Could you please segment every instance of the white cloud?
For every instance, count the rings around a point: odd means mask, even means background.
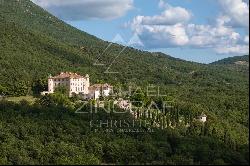
[[[235,45],[233,46],[227,46],[215,48],[216,52],[219,54],[229,54],[240,55],[249,54],[249,45]]]
[[[133,0],[79,0],[31,0],[35,3],[40,6],[44,8],[56,16],[64,20],[68,20],[72,21],[74,20],[95,19],[113,19],[118,18],[126,14],[126,12],[132,9],[133,9]]]
[[[237,27],[244,27],[248,28],[249,26],[249,1],[243,0],[219,0],[222,10],[222,14],[224,18],[227,17],[227,21],[224,23],[227,25],[229,25]]]
[[[132,29],[142,40],[147,48],[165,48],[178,47],[201,48],[208,48],[212,49],[219,54],[246,54],[250,51],[248,51],[249,36],[241,36],[234,28],[234,26],[226,26],[233,23],[234,20],[234,25],[239,24],[236,26],[247,26],[243,22],[247,20],[240,18],[232,18],[231,15],[225,15],[226,12],[218,16],[217,21],[215,25],[200,25],[189,23],[192,15],[188,10],[181,7],[173,7],[162,0],[160,0],[158,7],[164,10],[161,15],[149,16],[139,16],[135,17],[131,23],[125,25],[130,25]],[[237,8],[242,10],[244,9],[244,5],[240,4]],[[224,0],[230,4],[231,0]],[[238,12],[238,16],[245,12]],[[239,0],[235,0],[239,2],[246,3]],[[229,10],[235,11],[235,9],[231,9]]]
[[[192,15],[189,11],[181,7],[173,7],[161,1],[159,6],[164,6],[165,10],[160,14],[162,15],[150,16],[137,16],[134,20],[135,23],[145,25],[174,25],[178,23],[185,23],[189,21],[191,19]],[[161,4],[162,3],[164,4]]]
[[[206,47],[204,48],[210,47],[212,48],[217,46],[220,45],[230,45],[238,43],[241,38],[239,33],[235,32],[232,28],[221,26],[201,25],[189,24],[186,29],[190,38],[189,46],[202,47]]]
[[[144,42],[145,46],[151,48],[158,48],[173,47],[182,46],[186,45],[189,41],[188,37],[186,34],[185,27],[181,24],[178,24],[174,25],[167,26],[153,25],[143,25],[138,27],[140,30],[138,34],[138,35]]]
[[[164,10],[160,15],[150,16],[136,16],[130,24],[133,31],[138,34],[138,35],[142,40],[144,42],[145,46],[151,48],[158,47],[171,47],[182,46],[186,45],[189,41],[185,28],[185,24],[191,19],[192,15],[189,11],[181,7],[173,7],[170,5],[161,0],[159,4],[159,8],[164,8]]]
[[[233,28],[222,26],[201,25],[191,24],[181,24],[181,23],[173,25],[145,25],[136,23],[131,26],[144,43],[146,47],[151,48],[162,48],[181,47],[204,48],[210,48],[220,52],[217,53],[223,52],[222,51],[225,46],[230,46],[240,48],[239,45],[241,41],[247,41],[247,37],[242,38],[239,33],[235,32]]]
[[[247,43],[247,36],[243,37],[232,28],[227,27],[223,26],[200,25],[189,24],[187,28],[187,32],[188,32],[190,38],[190,42],[188,44],[189,47],[200,48],[209,48],[213,49],[216,53],[221,54],[231,54],[238,55],[249,54],[249,47]]]
[[[217,25],[219,26],[223,26],[227,24],[231,21],[231,18],[229,16],[223,15],[222,15],[218,16],[218,18],[216,20]]]

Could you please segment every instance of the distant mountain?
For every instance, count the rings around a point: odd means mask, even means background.
[[[112,83],[125,83],[132,82],[140,84],[147,84],[151,83],[158,84],[172,84],[177,85],[185,82],[187,83],[196,82],[189,79],[190,75],[189,73],[195,70],[201,71],[208,67],[197,63],[188,62],[176,59],[161,53],[154,53],[146,52],[129,47],[122,52],[124,46],[103,41],[93,36],[79,30],[63,22],[28,0],[14,1],[3,0],[0,4],[0,27],[1,43],[0,47],[1,55],[1,59],[0,63],[1,69],[0,82],[2,86],[7,88],[10,95],[14,95],[30,93],[29,88],[34,80],[41,78],[45,78],[50,74],[56,74],[62,71],[70,71],[77,72],[81,74],[89,73],[91,77],[91,82],[106,81]]]
[[[0,64],[2,69],[0,77],[1,84],[7,87],[9,92],[16,91],[20,83],[29,86],[34,79],[45,77],[49,74],[56,74],[61,71],[74,71],[84,74],[89,73],[93,82],[100,80],[108,80],[112,82],[125,82],[134,80],[155,83],[169,83],[174,82],[175,77],[179,74],[178,70],[186,70],[186,75],[195,68],[203,66],[202,65],[183,61],[176,61],[175,59],[163,54],[154,54],[138,50],[131,48],[127,48],[120,54],[124,47],[120,45],[106,42],[95,37],[70,26],[66,24],[31,2],[27,0],[17,1],[13,1],[3,0],[0,7],[0,22],[1,43],[0,47],[1,53],[1,60]],[[167,67],[172,69],[172,73],[170,76]],[[105,71],[110,73],[119,72],[118,74],[105,74]],[[95,65],[93,64],[105,64],[103,65]],[[17,87],[13,87],[14,83]]]
[[[222,66],[227,68],[231,70],[234,70],[240,73],[245,73],[245,75],[249,75],[249,55],[245,55],[243,56],[239,56],[231,57],[220,60],[213,63],[211,64],[213,65]]]
[[[238,56],[226,58],[212,63],[213,64],[219,64],[217,65],[224,64],[226,65],[231,64],[240,65],[244,65],[248,66],[249,64],[249,55],[245,55],[243,56]]]
[[[162,53],[153,53],[140,50],[129,47],[124,50],[124,46],[107,42],[79,30],[67,24],[39,7],[28,0],[0,0],[0,73],[0,93],[13,96],[32,94],[32,87],[35,82],[40,79],[46,79],[49,74],[53,75],[63,71],[69,71],[76,72],[80,74],[89,74],[91,83],[106,82],[116,86],[120,85],[124,87],[130,85],[139,85],[143,87],[150,85],[154,85],[160,87],[160,95],[164,94],[176,101],[180,101],[200,106],[199,108],[209,112],[216,122],[223,123],[223,129],[227,126],[232,133],[232,137],[239,142],[246,143],[248,139],[248,133],[239,131],[247,129],[249,124],[248,115],[248,99],[249,77],[247,73],[223,66],[211,64],[207,65],[185,61],[171,57]]]

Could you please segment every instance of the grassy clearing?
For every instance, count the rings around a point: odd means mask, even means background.
[[[7,100],[10,101],[18,103],[23,100],[25,100],[31,103],[34,103],[36,99],[35,97],[31,96],[22,96],[18,97],[8,97]]]

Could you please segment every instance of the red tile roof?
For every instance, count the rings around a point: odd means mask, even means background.
[[[52,77],[49,78],[52,79],[57,79],[70,78],[74,78],[79,79],[80,78],[84,78],[86,77],[76,74],[78,73],[67,72],[63,73],[65,72],[61,72],[59,75]],[[85,76],[88,77],[88,75]]]

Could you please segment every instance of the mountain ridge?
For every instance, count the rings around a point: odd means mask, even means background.
[[[237,63],[235,62],[244,61],[249,63],[249,55],[244,55],[242,56],[237,56],[221,59],[223,60],[216,61],[210,64],[221,65],[219,64],[223,65],[221,64],[227,65],[232,64],[230,65],[235,64]]]

